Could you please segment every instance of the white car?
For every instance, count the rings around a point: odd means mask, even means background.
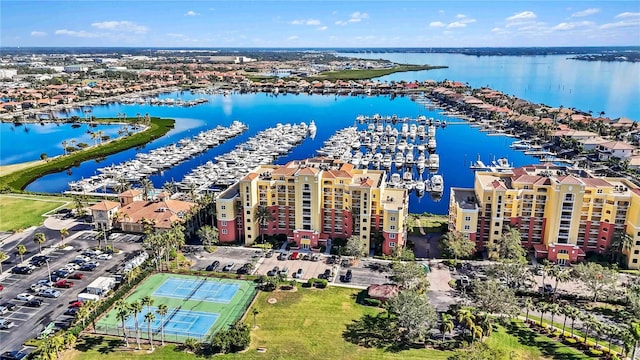
[[[80,265],[73,263],[69,263],[64,266],[64,268],[71,270],[78,270],[80,267]]]
[[[96,267],[100,265],[100,263],[99,262],[95,260],[90,260],[92,261],[87,261],[89,262],[85,263],[85,265],[87,264],[91,264],[95,266]]]
[[[91,260],[92,259],[88,256],[83,255],[80,255],[76,256],[75,260],[86,262]]]
[[[0,329],[7,329],[11,328],[15,326],[15,324],[14,322],[7,319],[0,318]]]
[[[60,291],[57,290],[52,288],[48,288],[39,292],[38,295],[43,297],[52,298],[58,298],[60,295]]]
[[[26,301],[30,301],[34,299],[35,297],[34,295],[26,293],[21,293],[16,296],[17,301],[18,300]]]
[[[37,293],[43,290],[50,288],[50,287],[44,284],[40,284],[36,283],[37,284],[32,284],[29,289],[32,291]]]
[[[53,281],[49,281],[49,279],[41,279],[36,282],[36,284],[44,285],[49,287],[53,287],[54,286],[54,282]]]
[[[108,260],[112,259],[112,255],[110,254],[105,253],[97,256],[96,259],[101,260]]]

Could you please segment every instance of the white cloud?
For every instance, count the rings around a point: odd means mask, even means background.
[[[583,17],[592,15],[596,14],[600,12],[600,9],[598,8],[589,8],[584,10],[576,12],[571,15],[571,17]]]
[[[365,19],[368,19],[369,17],[368,13],[356,11],[356,12],[352,13],[348,19],[346,20],[339,20],[334,23],[337,25],[346,25],[350,23],[356,23],[360,22]]]
[[[190,10],[188,11],[183,15],[188,16],[196,16],[200,14],[192,10]]]
[[[446,12],[443,10],[439,10],[439,12],[438,10],[439,14],[443,14]]]
[[[29,34],[33,37],[41,37],[48,36],[48,34],[47,32],[39,31],[33,31]]]
[[[145,26],[136,24],[136,23],[128,21],[105,21],[103,22],[98,22],[90,24],[92,27],[104,30],[123,32],[131,32],[139,34],[145,34],[149,29]]]
[[[619,21],[617,22],[604,24],[600,26],[600,29],[621,28],[619,27],[635,27],[640,26],[640,18],[636,18],[638,19],[630,19]]]
[[[447,25],[448,30],[449,29],[454,28],[462,28],[466,27],[466,23],[460,22],[453,22]]]
[[[310,19],[312,18],[308,19],[299,19],[291,21],[290,24],[295,25],[303,25],[316,26],[321,25],[321,21],[316,19]]]
[[[503,30],[499,27],[496,27],[492,29],[491,32],[500,32]]]
[[[615,18],[623,18],[636,17],[640,17],[640,12],[624,12],[615,16]]]
[[[467,16],[463,14],[458,14],[457,13],[456,18],[461,19],[466,18]]]
[[[570,30],[574,29],[578,27],[583,27],[590,26],[594,25],[594,23],[589,21],[584,21],[580,22],[564,22],[557,25],[552,28],[552,30],[562,30],[562,31],[566,30]]]
[[[322,31],[324,31],[328,29],[328,26],[320,26],[322,27],[318,27],[317,30]]]
[[[82,30],[83,31],[79,31],[64,29],[60,29],[55,31],[55,35],[63,35],[75,37],[88,38],[94,38],[102,36],[100,34],[92,33]]]
[[[289,37],[288,36],[287,40],[292,41],[298,40],[299,38],[298,36],[294,35]]]
[[[430,27],[444,27],[447,25],[440,21],[434,21],[429,24]]]
[[[505,20],[509,21],[529,20],[537,18],[536,14],[534,12],[530,11],[523,11],[507,18]]]

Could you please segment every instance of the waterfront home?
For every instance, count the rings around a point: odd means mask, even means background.
[[[636,147],[626,142],[622,141],[609,141],[609,142],[598,144],[596,147],[596,153],[600,161],[605,161],[611,158],[625,159],[635,154]]]
[[[640,211],[640,188],[626,178],[598,178],[586,171],[573,169],[563,166],[537,164],[516,168],[509,172],[500,173],[488,172],[476,172],[473,188],[451,188],[449,208],[449,229],[462,234],[474,242],[478,251],[483,251],[489,243],[496,241],[507,227],[515,228],[521,233],[523,247],[534,251],[536,257],[545,258],[562,266],[583,260],[588,252],[605,254],[617,232],[626,232],[633,240],[631,247],[625,250],[627,268],[640,269]]]
[[[113,228],[117,228],[126,232],[142,233],[145,229],[145,224],[150,224],[158,231],[169,230],[173,225],[184,221],[187,215],[197,204],[190,202],[170,199],[167,193],[160,193],[156,199],[149,201],[142,200],[142,193],[137,190],[129,190],[118,195],[119,202],[114,202],[106,200],[100,202],[94,205],[90,208],[93,219],[93,225],[95,229],[102,229],[109,230]]]
[[[595,150],[598,145],[610,142],[610,140],[608,140],[598,136],[599,137],[595,137],[578,140],[579,143],[582,144],[584,150],[586,151]]]
[[[560,130],[555,131],[552,136],[555,138],[570,138],[579,141],[598,137],[600,136],[596,133],[588,131],[576,130],[568,128],[562,126]]]

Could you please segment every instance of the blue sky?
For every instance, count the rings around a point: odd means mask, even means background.
[[[460,1],[456,0],[442,1],[394,1],[388,0],[366,1],[242,1],[174,1],[158,0],[103,1],[88,0],[58,1],[2,0],[0,4],[0,45],[5,46],[109,46],[174,47],[388,47],[561,46],[640,45],[640,1]]]

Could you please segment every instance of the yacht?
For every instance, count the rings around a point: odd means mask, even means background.
[[[440,175],[434,175],[431,180],[431,191],[440,193],[443,192],[443,177]]]
[[[439,155],[437,154],[431,154],[429,155],[428,164],[428,168],[431,170],[437,170],[439,167]]]

